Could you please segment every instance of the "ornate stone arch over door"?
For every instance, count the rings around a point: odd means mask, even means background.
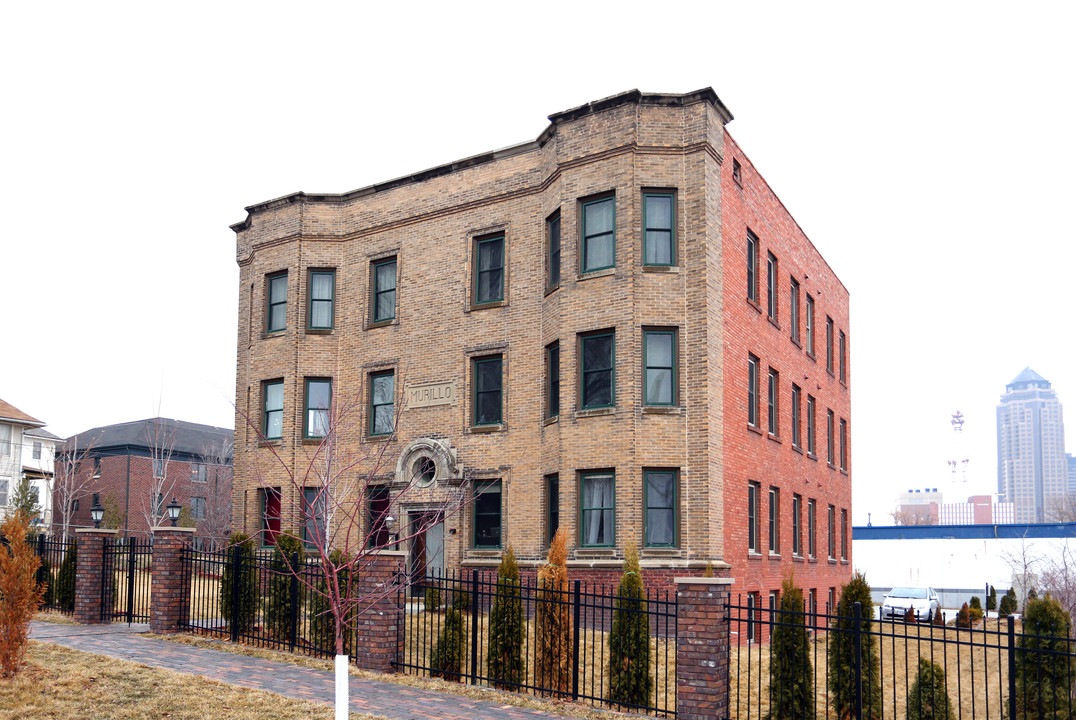
[[[403,448],[397,460],[395,481],[405,485],[413,479],[417,487],[428,487],[445,482],[458,483],[462,478],[462,470],[458,464],[456,449],[451,446],[447,440],[431,438],[420,438],[413,441]]]

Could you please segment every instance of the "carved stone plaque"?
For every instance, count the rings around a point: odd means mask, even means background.
[[[406,405],[408,409],[455,404],[456,400],[456,387],[454,381],[423,383],[406,386]]]

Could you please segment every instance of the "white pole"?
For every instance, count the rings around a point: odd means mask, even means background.
[[[348,672],[349,656],[345,654],[340,654],[335,656],[335,720],[348,720],[349,714],[349,690],[348,685],[349,679]]]

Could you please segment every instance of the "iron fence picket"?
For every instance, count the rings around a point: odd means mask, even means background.
[[[38,536],[34,545],[35,553],[43,561],[37,572],[38,582],[47,584],[45,599],[41,607],[44,610],[54,611],[69,615],[73,613],[73,607],[65,607],[60,596],[58,582],[63,562],[68,552],[76,546],[74,540],[64,541],[50,538],[43,534]]]

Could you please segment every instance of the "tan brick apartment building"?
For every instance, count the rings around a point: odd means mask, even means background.
[[[850,444],[848,292],[725,129],[732,116],[711,88],[682,95],[625,93],[557,114],[537,140],[340,195],[294,194],[247,208],[248,218],[234,226],[241,275],[238,339],[235,518],[248,531],[303,528],[301,495],[268,460],[272,450],[298,468],[319,436],[330,400],[358,399],[362,417],[341,439],[361,453],[385,452],[376,477],[389,490],[399,486],[399,471],[428,469],[439,481],[456,478],[482,493],[472,506],[410,547],[414,555],[442,545],[448,567],[493,566],[509,541],[525,566],[542,560],[554,525],[568,529],[573,576],[615,577],[626,545],[638,545],[651,585],[674,575],[701,574],[708,561],[730,563],[736,591],[764,604],[788,570],[821,606],[850,574]],[[418,496],[399,510],[403,528],[428,508]]]

